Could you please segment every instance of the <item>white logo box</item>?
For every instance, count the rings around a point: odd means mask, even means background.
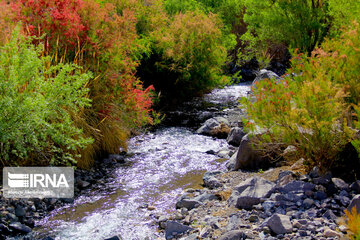
[[[70,167],[5,167],[3,170],[3,196],[6,198],[73,198],[74,194],[74,170]]]

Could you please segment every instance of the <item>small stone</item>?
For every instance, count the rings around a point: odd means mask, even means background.
[[[256,215],[249,215],[251,216],[247,219],[251,222],[257,222],[259,219],[260,218]]]
[[[293,227],[295,228],[299,228],[299,230],[302,226],[302,225],[298,220],[294,220],[293,223]]]
[[[303,205],[307,208],[309,208],[314,204],[314,200],[313,200],[309,198],[308,198],[303,201]]]
[[[225,233],[219,237],[219,240],[234,240],[247,239],[247,235],[243,232],[239,230],[232,230],[234,231],[230,231]]]
[[[327,227],[324,231],[324,236],[327,237],[336,237],[340,238],[341,236],[341,234],[335,231],[328,228]]]
[[[339,228],[340,231],[344,233],[346,233],[348,229],[346,226],[342,225],[340,225]]]
[[[154,206],[149,206],[146,208],[150,211],[152,211],[156,209]]]
[[[17,217],[21,217],[25,216],[26,213],[24,208],[23,207],[18,205],[19,206],[16,206],[15,210],[15,214]]]

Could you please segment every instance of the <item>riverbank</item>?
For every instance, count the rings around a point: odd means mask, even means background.
[[[334,176],[330,172],[322,176],[316,167],[310,172],[305,171],[303,160],[299,160],[290,166],[275,166],[265,171],[260,168],[262,159],[252,155],[248,138],[243,131],[241,121],[235,126],[230,123],[231,119],[224,115],[209,119],[198,129],[196,133],[220,137],[227,137],[227,141],[232,144],[241,147],[225,149],[219,152],[212,153],[227,159],[227,166],[229,170],[208,172],[203,175],[203,189],[185,189],[175,206],[177,210],[173,215],[156,216],[159,227],[164,233],[166,239],[289,239],[349,239],[349,234],[345,219],[345,210],[357,206],[360,210],[360,181],[348,182]],[[251,171],[241,170],[241,166],[258,169]],[[272,72],[268,72],[263,76],[266,78]],[[291,154],[291,148],[285,150]]]

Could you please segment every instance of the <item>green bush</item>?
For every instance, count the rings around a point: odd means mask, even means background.
[[[151,36],[154,40],[154,50],[160,57],[154,64],[161,74],[167,73],[175,77],[162,80],[167,82],[159,85],[167,85],[167,91],[174,93],[178,93],[184,97],[198,93],[226,83],[228,79],[222,75],[222,69],[227,57],[226,46],[224,46],[223,37],[221,30],[221,24],[216,15],[211,14],[207,15],[200,12],[188,12],[175,15],[173,20],[170,20],[168,25],[153,32]],[[156,78],[154,84],[157,88]],[[158,90],[165,90],[160,87]]]
[[[91,138],[83,138],[81,129],[76,128],[72,116],[77,114],[85,107],[90,106],[90,101],[87,97],[88,90],[84,87],[92,75],[88,73],[82,73],[80,68],[72,64],[61,64],[54,66],[50,66],[50,57],[41,57],[41,46],[36,48],[27,40],[22,37],[15,31],[9,43],[0,48],[0,158],[3,165],[22,165],[26,164],[33,165],[66,165],[75,164],[78,156],[74,154],[92,142]]]
[[[254,122],[248,122],[250,130],[255,128],[253,124],[264,130],[265,134],[254,137],[255,145],[266,152],[277,151],[281,153],[281,149],[276,149],[272,143],[281,143],[285,145],[293,145],[298,149],[298,157],[305,158],[309,167],[318,166],[323,170],[329,170],[333,164],[341,155],[340,153],[350,141],[360,154],[360,140],[355,138],[355,133],[360,127],[359,120],[360,114],[359,110],[360,94],[359,82],[360,68],[359,50],[360,46],[360,28],[358,23],[354,22],[348,27],[343,29],[340,37],[324,41],[321,48],[314,50],[311,57],[305,57],[300,54],[293,59],[291,73],[295,73],[295,77],[286,77],[281,84],[277,84],[272,80],[261,81],[254,90],[255,101],[244,100],[249,116]]]
[[[309,55],[315,47],[322,42],[328,31],[330,25],[328,5],[327,1],[317,0],[265,0],[261,1],[255,0],[245,0],[244,4],[246,9],[244,20],[248,25],[248,31],[243,37],[244,41],[250,42],[250,48],[258,50],[261,49],[266,49],[270,47],[274,44],[284,44],[291,48],[299,48],[301,52],[307,52]]]

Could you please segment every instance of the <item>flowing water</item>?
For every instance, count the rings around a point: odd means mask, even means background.
[[[200,126],[189,127],[189,122],[198,116],[209,117],[217,114],[229,106],[233,106],[239,96],[245,96],[249,90],[249,84],[240,84],[216,90],[202,98],[186,104],[187,107],[169,114],[169,120],[177,116],[184,116],[181,121],[185,124],[179,124],[175,121],[168,121],[155,131],[137,136],[130,139],[128,152],[130,156],[126,158],[126,163],[115,169],[105,182],[99,182],[100,187],[96,188],[86,196],[79,197],[74,203],[55,210],[48,217],[37,223],[36,235],[40,237],[44,235],[53,236],[57,239],[103,239],[118,235],[127,240],[136,239],[161,239],[165,238],[158,231],[153,219],[153,215],[174,211],[175,202],[184,188],[200,188],[202,181],[202,174],[206,171],[224,169],[224,163],[217,156],[205,153],[209,150],[218,151],[227,147],[226,141],[195,134],[193,129]],[[196,109],[193,115],[187,115],[186,109]],[[147,206],[154,206],[155,210],[149,211]],[[198,118],[198,122],[204,119]]]

